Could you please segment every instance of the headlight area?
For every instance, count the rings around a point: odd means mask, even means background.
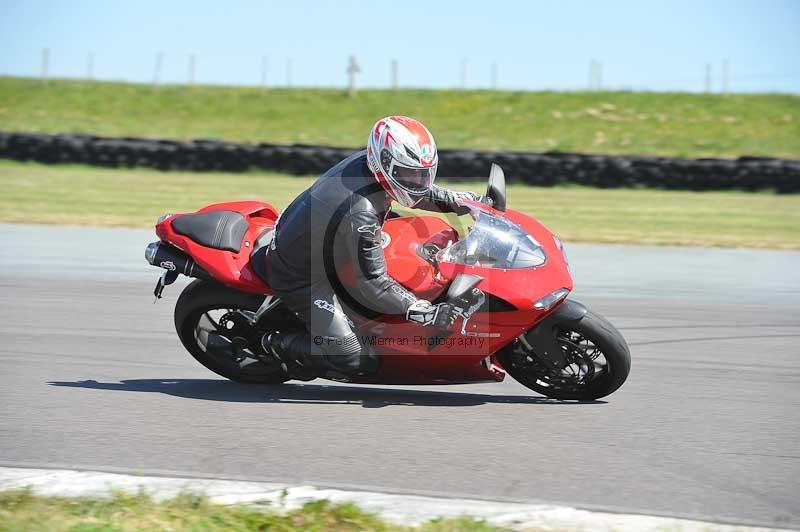
[[[569,290],[565,288],[556,290],[533,303],[533,307],[534,309],[547,311],[554,306],[554,305],[563,299],[569,294]]]

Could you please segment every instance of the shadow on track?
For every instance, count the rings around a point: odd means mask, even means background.
[[[258,385],[241,384],[226,380],[198,379],[138,379],[105,383],[91,380],[68,382],[48,382],[53,386],[134,392],[161,393],[184,398],[245,403],[322,404],[359,404],[365,408],[380,408],[388,406],[436,406],[455,407],[476,406],[486,404],[531,404],[568,405],[587,404],[575,401],[559,401],[543,397],[490,395],[469,393],[393,389],[368,386],[358,387],[310,384]],[[604,404],[604,401],[593,401],[588,404]]]

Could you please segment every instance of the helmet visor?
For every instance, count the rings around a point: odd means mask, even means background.
[[[394,163],[391,168],[390,176],[403,188],[413,193],[424,193],[430,188],[432,181],[432,176],[434,175],[435,167],[427,168],[410,168]]]

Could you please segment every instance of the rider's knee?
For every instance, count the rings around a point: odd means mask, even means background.
[[[325,358],[329,365],[333,369],[347,374],[370,373],[377,370],[378,360],[370,347],[363,345],[355,333],[351,333],[341,337],[323,337],[323,341],[325,345],[322,345]]]

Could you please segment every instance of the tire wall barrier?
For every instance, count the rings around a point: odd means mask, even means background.
[[[469,181],[487,178],[491,162],[500,163],[509,182],[541,186],[570,183],[606,188],[619,187],[645,187],[692,190],[720,190],[729,189],[752,190],[771,189],[785,193],[800,192],[800,160],[757,157],[687,159],[660,157],[616,155],[596,155],[554,152],[486,152],[467,150],[440,150],[439,176],[450,181]],[[246,144],[207,140],[180,141],[138,138],[113,138],[72,134],[43,134],[0,132],[0,158],[47,163],[79,163],[109,167],[145,167],[167,170],[242,172],[257,169],[300,175],[320,174],[359,148],[352,148],[300,145]]]

